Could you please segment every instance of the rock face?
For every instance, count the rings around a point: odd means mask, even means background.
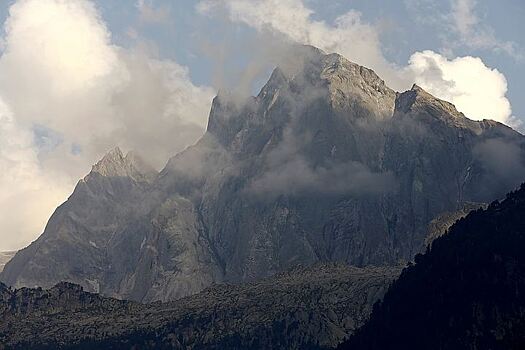
[[[42,236],[33,244],[18,253],[1,274],[0,279],[10,286],[52,286],[62,280],[78,283],[88,290],[139,301],[170,300],[199,291],[212,283],[254,281],[300,264],[309,265],[318,262],[340,261],[359,266],[390,265],[409,260],[424,248],[428,224],[441,213],[457,211],[468,202],[489,202],[502,196],[525,178],[524,136],[494,121],[471,121],[456,110],[453,105],[435,98],[416,86],[404,93],[393,92],[372,70],[353,64],[337,54],[326,55],[315,48],[301,48],[292,67],[277,68],[257,96],[241,100],[221,93],[213,102],[207,132],[199,142],[171,159],[159,174],[155,174],[134,157],[111,151],[78,186],[70,199],[55,212]]]
[[[253,284],[231,286],[227,285],[217,285],[193,296],[165,304],[155,303],[147,305],[101,297],[95,294],[83,292],[80,286],[62,282],[49,290],[33,289],[10,290],[0,284],[0,343],[9,349],[128,349],[132,348],[153,349],[314,349],[334,347],[366,321],[372,309],[372,305],[383,296],[391,282],[400,272],[400,268],[358,268],[332,264],[315,266],[309,268],[299,267]]]
[[[0,252],[0,272],[2,271],[6,263],[10,261],[16,253],[16,251],[11,251],[13,252]]]
[[[385,296],[383,302],[374,308],[370,321],[357,332],[358,333],[339,349],[493,349],[523,349],[525,345],[525,254],[525,184],[521,189],[510,194],[501,202],[495,201],[485,210],[481,209],[474,211],[451,227],[449,233],[435,240],[426,254],[416,256],[416,264],[404,270],[400,278],[394,283]]]
[[[131,154],[124,156],[118,148],[108,153],[76,187],[71,197],[53,214],[42,236],[27,248],[20,251],[11,265],[2,273],[2,279],[14,287],[50,287],[59,281],[67,281],[79,284],[90,291],[132,300],[160,300],[171,299],[196,292],[211,284],[216,279],[197,276],[201,267],[204,275],[213,273],[213,266],[205,270],[209,253],[202,253],[203,245],[199,243],[197,214],[191,202],[186,198],[174,196],[164,200],[164,195],[154,185],[157,174],[135,155]]]

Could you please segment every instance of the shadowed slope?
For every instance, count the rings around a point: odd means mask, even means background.
[[[388,349],[506,349],[523,349],[525,344],[525,184],[521,189],[508,195],[502,202],[494,202],[485,210],[476,210],[452,226],[449,233],[435,240],[428,252],[415,258],[416,264],[404,270],[400,278],[392,285],[381,304],[376,306],[369,322],[359,330],[357,334],[339,348],[352,350],[371,349],[383,350]]]

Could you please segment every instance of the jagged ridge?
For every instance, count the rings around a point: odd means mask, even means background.
[[[194,296],[170,303],[145,305],[105,298],[82,291],[79,286],[63,283],[47,291],[24,289],[13,291],[0,286],[0,315],[3,321],[0,325],[0,343],[15,349],[92,349],[96,348],[127,349],[134,347],[145,349],[169,348],[174,349],[269,349],[315,349],[334,346],[366,320],[374,302],[382,296],[390,283],[399,273],[399,268],[374,268],[360,269],[339,265],[319,265],[311,268],[299,267],[258,283],[238,286],[219,285],[208,289]]]
[[[108,177],[129,177],[139,181],[150,181],[154,179],[157,173],[150,165],[133,151],[128,152],[125,157],[119,147],[117,147],[110,151],[98,162],[92,167],[92,173],[96,173]]]

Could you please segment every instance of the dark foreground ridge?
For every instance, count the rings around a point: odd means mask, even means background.
[[[437,239],[425,254],[416,256],[416,264],[404,270],[401,276],[388,291],[382,303],[376,306],[369,322],[348,342],[342,345],[340,349],[362,350],[367,349],[493,349],[525,349],[525,183],[518,191],[511,193],[501,202],[494,202],[485,210],[476,210],[455,224],[447,235]]]
[[[77,284],[61,283],[49,290],[23,288],[18,290],[12,290],[0,284],[0,349],[130,349],[134,347],[140,349],[310,349],[333,348],[366,321],[375,302],[383,296],[391,282],[399,275],[400,268],[356,268],[343,265],[329,264],[307,268],[299,267],[256,283],[240,285],[218,285],[207,289],[196,295],[169,303],[142,304],[108,298],[85,292]]]

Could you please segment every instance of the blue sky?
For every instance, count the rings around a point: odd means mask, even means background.
[[[251,30],[245,25],[237,25],[229,28],[215,19],[206,18],[196,13],[195,6],[199,1],[185,0],[174,1],[164,0],[151,1],[151,7],[166,10],[169,23],[148,23],[138,24],[140,14],[135,4],[128,0],[97,1],[115,40],[122,45],[133,45],[126,33],[130,27],[135,27],[142,37],[149,40],[157,46],[161,57],[175,58],[178,62],[189,67],[192,80],[197,84],[211,84],[213,62],[203,52],[199,40],[203,37],[211,41],[228,41],[233,37],[241,37]],[[314,11],[313,18],[331,23],[340,15],[353,9],[362,12],[364,21],[379,25],[383,52],[389,60],[400,65],[405,65],[412,53],[429,49],[440,52],[444,46],[444,20],[440,18],[451,11],[451,1],[445,0],[438,1],[418,0],[411,1],[371,0],[309,0],[304,3]],[[514,42],[521,50],[525,50],[525,2],[518,0],[504,0],[498,1],[480,0],[475,3],[475,10],[481,25],[489,27],[498,40]],[[496,68],[504,74],[508,82],[508,96],[516,116],[525,119],[525,101],[521,92],[525,82],[525,57],[517,58],[500,51],[484,48],[474,48],[461,45],[454,49],[454,55],[480,57],[490,68]],[[243,56],[242,48],[237,48],[237,56]]]

